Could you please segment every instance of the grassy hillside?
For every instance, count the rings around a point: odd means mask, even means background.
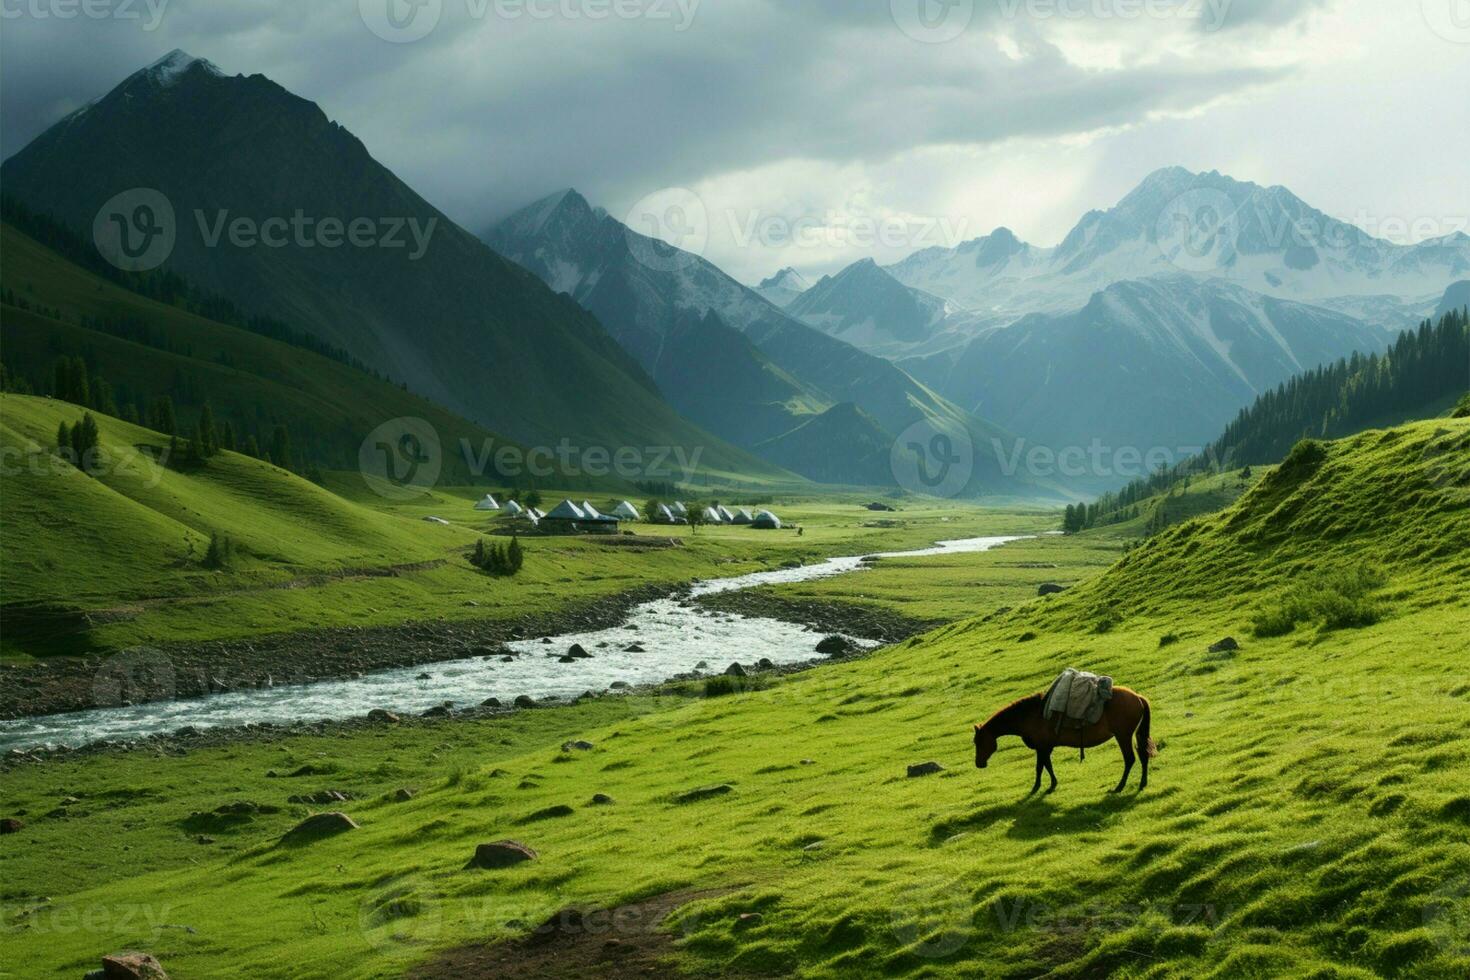
[[[11,770],[3,777],[6,803],[32,824],[0,852],[8,952],[39,972],[77,973],[117,947],[149,948],[180,976],[315,974],[392,977],[454,945],[518,935],[565,907],[609,906],[699,888],[670,925],[675,954],[687,969],[818,976],[1463,977],[1470,968],[1470,688],[1462,670],[1470,645],[1470,419],[1370,432],[1288,461],[1227,511],[1174,527],[1074,591],[961,622],[874,655],[728,698],[605,698],[565,710],[195,749],[179,758],[121,754]],[[1106,795],[1121,768],[1114,749],[1058,757],[1059,791],[1028,799],[1033,756],[1011,739],[984,773],[972,769],[971,726],[1017,696],[1041,689],[1066,665],[1102,670],[1151,697],[1159,754],[1147,792]],[[301,849],[274,844],[306,811],[283,797],[329,786],[360,794],[342,806],[362,827]],[[541,853],[535,862],[495,873],[463,867],[478,842],[520,839]],[[1305,613],[1288,632],[1254,635],[1252,622],[1288,603]],[[241,799],[284,808],[238,819],[188,816]],[[264,774],[310,764],[319,775],[281,781]],[[941,774],[905,779],[905,766],[933,759]],[[634,926],[613,920],[608,935],[633,942]],[[1206,647],[1231,634],[1239,650],[1212,655]],[[559,750],[566,738],[587,738],[591,752]],[[1302,582],[1331,601],[1302,605]],[[399,785],[419,790],[408,803],[385,795]],[[1350,568],[1370,569],[1373,582],[1357,589]],[[710,785],[730,789],[691,800],[680,795]],[[78,860],[78,835],[100,842]],[[81,798],[49,818],[64,793]]]

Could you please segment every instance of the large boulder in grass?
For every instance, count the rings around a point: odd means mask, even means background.
[[[284,846],[299,846],[316,842],[352,830],[358,829],[359,825],[343,812],[328,812],[311,815],[281,838],[280,844]]]
[[[819,642],[816,647],[817,652],[828,655],[845,655],[856,648],[856,644],[844,636],[834,634],[826,637]]]
[[[156,958],[149,954],[138,952],[122,952],[103,957],[101,970],[96,974],[108,980],[168,980],[168,976]]]
[[[907,778],[915,778],[938,773],[944,771],[944,767],[936,762],[932,761],[907,766]]]
[[[4,818],[0,823],[0,834],[11,834],[20,832],[24,826],[23,822],[17,818]]]
[[[538,855],[533,849],[521,843],[509,840],[478,844],[474,855],[466,865],[467,869],[499,870],[537,859]]]
[[[1208,652],[1214,653],[1234,652],[1240,650],[1240,644],[1232,637],[1227,637],[1208,647]]]
[[[1063,586],[1055,583],[1045,583],[1038,587],[1038,596],[1042,597],[1064,593],[1067,589]]]

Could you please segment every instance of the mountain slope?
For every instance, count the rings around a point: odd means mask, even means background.
[[[937,297],[906,286],[870,259],[854,263],[833,276],[826,276],[787,305],[786,311],[801,321],[866,351],[882,355],[888,349],[903,350],[919,346],[931,338],[950,311],[946,303]]]
[[[870,416],[852,403],[840,403],[792,430],[755,447],[763,456],[788,468],[799,469],[821,482],[846,483],[875,486],[889,484],[893,479],[890,457],[893,438]]]
[[[1094,296],[1085,308],[1071,315],[1032,315],[1005,329],[993,330],[972,341],[954,366],[946,386],[979,414],[997,418],[1002,425],[1052,447],[1089,446],[1095,438],[1108,448],[1169,449],[1198,446],[1220,430],[1243,404],[1293,374],[1356,351],[1382,350],[1387,336],[1345,316],[1324,309],[1268,298],[1229,285],[1176,276],[1114,285]]]
[[[711,468],[775,475],[775,470],[685,422],[662,400],[650,379],[591,316],[461,230],[371,157],[362,143],[317,108],[261,75],[227,77],[210,65],[177,52],[51,128],[0,167],[7,194],[76,228],[89,228],[105,203],[130,188],[156,188],[171,204],[177,236],[167,265],[206,289],[309,331],[456,412],[525,441],[557,442],[564,437],[584,446],[703,446]],[[262,237],[237,236],[225,229],[240,218],[255,224]],[[117,212],[123,222],[139,215],[129,206]]]
[[[640,235],[572,191],[563,191],[520,210],[488,232],[486,241],[592,311],[644,366],[667,372],[661,353],[682,311],[712,312],[747,338],[792,384],[784,403],[805,406],[806,412],[792,413],[784,432],[807,420],[812,413],[846,401],[857,405],[892,437],[926,420],[947,429],[964,429],[978,446],[1005,434],[992,425],[975,418],[904,373],[893,364],[795,320],[703,258]],[[988,453],[978,461],[975,486],[1027,493],[1031,488],[1007,475]],[[745,404],[760,416],[772,402],[768,393],[733,390],[723,392],[734,405]],[[744,360],[720,369],[734,377],[767,377],[764,367]],[[747,426],[715,430],[727,439],[741,438]],[[694,372],[715,361],[706,355]],[[856,472],[840,482],[856,482]]]

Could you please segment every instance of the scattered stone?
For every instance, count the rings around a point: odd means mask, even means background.
[[[574,740],[563,743],[561,747],[563,752],[578,751],[590,751],[594,749],[593,744],[584,740]]]
[[[746,912],[739,915],[736,920],[735,925],[737,929],[745,929],[760,925],[763,920],[763,914],[754,912]]]
[[[17,833],[23,829],[24,825],[22,821],[16,818],[5,818],[0,820],[0,835],[11,834]]]
[[[936,762],[931,761],[912,765],[907,767],[907,774],[908,778],[914,778],[932,774],[944,771],[944,767]]]
[[[217,842],[214,838],[203,835],[200,835],[195,838],[197,844],[206,845],[211,845]]]
[[[311,843],[355,829],[359,827],[349,816],[340,812],[329,812],[311,815],[282,837],[280,841],[282,845],[293,846]]]
[[[805,766],[815,765],[816,764],[815,760],[809,759],[800,759],[800,765]]]
[[[498,708],[502,706],[501,702],[498,698],[490,697],[481,702],[481,707],[492,708]]]
[[[747,676],[747,671],[737,662],[730,665],[724,672],[724,676],[730,676],[743,677]]]
[[[431,680],[431,676],[428,672],[423,672],[418,674],[416,680]]]
[[[768,658],[761,658],[756,665],[763,670],[770,670],[774,668],[774,663]]]
[[[1239,643],[1232,637],[1227,637],[1208,647],[1208,652],[1213,653],[1231,652],[1238,651],[1240,647]]]
[[[601,806],[612,805],[614,802],[613,798],[606,794],[602,793],[598,793],[593,795],[590,801],[591,805]]]
[[[396,714],[390,711],[383,709],[373,709],[368,713],[367,717],[369,721],[389,724],[396,724],[400,722],[400,717]]]
[[[712,786],[699,788],[678,794],[673,798],[675,803],[686,804],[725,795],[734,791],[733,786],[726,784]]]
[[[816,651],[823,654],[832,655],[839,655],[849,653],[855,646],[852,641],[843,636],[834,634],[826,637],[817,644]]]
[[[593,655],[589,653],[586,649],[579,644],[574,643],[569,649],[567,655],[574,659],[592,659]]]
[[[530,708],[534,708],[536,704],[535,700],[529,696],[525,695],[519,695],[514,701],[515,707],[525,709]]]
[[[107,980],[168,980],[168,976],[156,958],[149,954],[138,952],[123,952],[102,957],[102,968],[99,975]]]
[[[558,657],[558,662],[563,664],[576,663],[579,658],[569,655]]]
[[[626,690],[630,688],[629,682],[620,681],[616,681],[609,685],[611,690]]]
[[[413,799],[415,795],[415,791],[408,788],[398,788],[393,795],[393,800],[400,803],[409,801]]]
[[[638,643],[632,643],[624,648],[624,652],[633,653],[642,653],[646,652],[646,648],[642,645]]]
[[[335,790],[324,790],[315,793],[294,795],[288,798],[288,803],[300,805],[310,805],[317,806],[349,801],[354,798],[351,793]]]
[[[525,845],[510,839],[478,845],[474,855],[466,865],[466,869],[476,868],[487,870],[494,870],[506,868],[537,859],[537,852]]]
[[[808,853],[817,852],[823,850],[825,846],[825,841],[816,841],[803,847],[803,851]]]
[[[1066,587],[1053,583],[1047,583],[1041,585],[1038,589],[1038,596],[1046,596],[1060,594],[1067,591]]]
[[[421,717],[428,718],[438,718],[447,717],[451,714],[451,710],[443,705],[439,705],[429,709],[422,713]]]
[[[535,811],[519,819],[516,823],[522,825],[539,822],[550,819],[556,819],[571,816],[575,812],[573,808],[564,804],[558,804]]]

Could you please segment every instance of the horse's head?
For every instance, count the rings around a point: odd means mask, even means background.
[[[974,739],[976,754],[976,767],[982,769],[986,768],[991,757],[997,750],[997,738],[983,726],[976,725]]]

